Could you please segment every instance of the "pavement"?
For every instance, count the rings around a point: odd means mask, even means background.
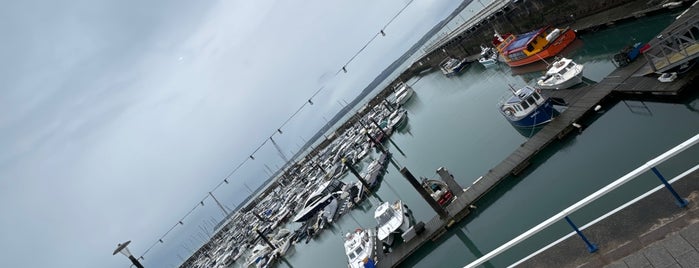
[[[587,228],[583,232],[591,242],[598,246],[598,251],[590,254],[579,236],[573,236],[522,263],[518,267],[646,267],[699,267],[699,197],[699,171],[694,171],[682,179],[672,184],[680,196],[689,201],[686,207],[680,208],[676,205],[671,195],[666,189],[662,189],[648,196],[634,204]]]

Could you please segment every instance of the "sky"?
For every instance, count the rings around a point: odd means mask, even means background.
[[[273,138],[289,157],[325,123],[322,118],[331,118],[342,106],[343,101],[349,102],[378,74],[453,10],[461,1],[416,0],[384,30],[387,36],[377,38],[338,75],[338,70],[404,6],[409,0],[389,1],[299,1],[77,0],[61,1],[29,0],[3,2],[0,12],[0,32],[4,33],[0,54],[0,192],[0,257],[5,267],[129,267],[127,258],[110,255],[118,243],[131,240],[130,250],[138,257],[180,220],[320,88],[324,89]],[[145,256],[145,267],[174,267],[204,240],[205,232],[223,216],[209,198]],[[268,176],[265,165],[274,169],[284,162],[270,142],[213,193],[225,206],[233,208],[249,194],[244,184],[256,189]]]

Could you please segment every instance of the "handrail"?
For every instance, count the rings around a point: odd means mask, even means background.
[[[650,160],[644,164],[583,199],[563,210],[557,214],[539,224],[474,261],[463,267],[466,268],[475,267],[482,264],[507,250],[562,219],[583,207],[642,174],[654,167],[673,157],[683,151],[699,143],[699,134],[696,135],[662,154],[657,157]]]

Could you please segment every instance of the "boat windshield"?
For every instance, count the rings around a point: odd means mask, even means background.
[[[383,214],[381,214],[377,220],[377,221],[379,224],[379,226],[382,226],[389,222],[394,216],[395,212],[391,209],[387,209]]]
[[[527,98],[527,102],[531,105],[535,105],[536,102],[533,97],[529,96],[531,97]]]
[[[363,251],[363,249],[361,246],[357,248],[354,252],[355,256],[360,256]]]

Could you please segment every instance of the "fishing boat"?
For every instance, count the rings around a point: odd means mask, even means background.
[[[395,100],[396,104],[401,105],[405,104],[412,96],[414,94],[414,90],[408,85],[402,82],[400,82],[394,87],[395,91],[396,98]]]
[[[501,36],[496,31],[492,43],[499,53],[501,58],[511,67],[521,66],[552,57],[556,55],[575,40],[576,36],[575,31],[569,28],[562,29],[550,27],[544,27],[533,31],[517,35],[509,33]]]
[[[421,180],[421,184],[424,189],[430,194],[433,200],[437,201],[439,205],[444,207],[450,203],[454,199],[454,195],[449,189],[446,183],[440,180],[428,179],[423,177]]]
[[[467,59],[463,58],[465,59],[460,60],[455,58],[449,57],[447,57],[439,64],[440,68],[445,76],[450,77],[452,77],[456,75],[462,71],[468,64],[467,63]]]
[[[497,61],[498,55],[492,47],[485,46],[481,45],[481,51],[479,60],[478,60],[480,64],[481,64],[486,68],[496,65]]]
[[[374,217],[378,224],[377,231],[377,237],[385,244],[389,246],[393,244],[395,235],[399,235],[410,228],[412,224],[406,207],[400,199],[392,203],[384,202],[375,209]]]
[[[584,65],[575,63],[572,59],[562,58],[551,64],[545,75],[539,78],[537,82],[537,86],[542,89],[564,89],[569,88],[582,82],[582,78]]]
[[[511,95],[510,95],[499,102],[499,111],[513,126],[520,127],[531,127],[543,124],[552,120],[558,113],[554,108],[550,98],[543,96],[537,92],[537,90],[530,86],[526,86],[516,90],[511,87]]]
[[[370,258],[375,260],[376,258],[374,243],[376,235],[375,231],[372,229],[362,230],[364,229],[357,229],[352,233],[346,233],[344,245],[346,255],[348,259],[348,266],[351,268],[364,268],[364,260]]]

